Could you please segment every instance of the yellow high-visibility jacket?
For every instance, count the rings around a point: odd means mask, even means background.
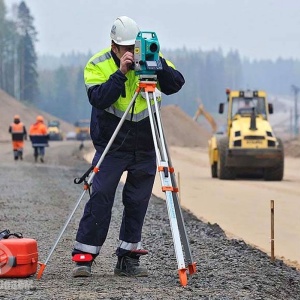
[[[91,123],[91,137],[96,148],[103,149],[107,144],[134,95],[139,83],[139,79],[134,70],[130,70],[125,76],[119,69],[120,61],[109,47],[94,55],[88,62],[84,71],[84,78],[89,101],[92,106]],[[139,93],[133,106],[112,145],[111,150],[118,148],[119,151],[153,150],[153,142],[146,101],[144,97],[143,93]],[[159,102],[161,100],[159,90],[166,94],[171,94],[179,91],[184,83],[184,79],[181,73],[175,69],[174,65],[170,62],[161,57],[161,61],[163,66],[163,70],[157,72],[157,90],[156,95]]]

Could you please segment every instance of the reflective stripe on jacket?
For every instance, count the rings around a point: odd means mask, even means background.
[[[29,133],[30,139],[32,143],[32,146],[37,147],[43,147],[48,146],[48,133],[47,126],[42,122],[37,122],[33,124],[32,124],[30,128]]]

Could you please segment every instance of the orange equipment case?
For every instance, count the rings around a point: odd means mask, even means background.
[[[37,270],[38,256],[37,244],[36,240],[27,238],[10,238],[6,239],[0,239],[0,278],[3,277],[15,278],[18,277],[28,277],[35,274]]]

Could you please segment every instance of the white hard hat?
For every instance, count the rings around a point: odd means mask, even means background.
[[[121,16],[116,19],[113,24],[110,35],[111,38],[116,44],[121,45],[134,45],[138,32],[140,31],[135,21],[130,18],[126,16]]]

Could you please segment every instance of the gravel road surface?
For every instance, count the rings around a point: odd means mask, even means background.
[[[86,194],[54,252],[40,280],[33,277],[22,279],[0,279],[0,299],[135,299],[202,299],[213,300],[251,299],[256,300],[283,299],[287,300],[300,299],[300,272],[294,268],[286,265],[280,260],[271,261],[265,253],[250,246],[241,240],[227,238],[222,229],[216,224],[208,224],[201,221],[187,211],[183,212],[193,257],[197,265],[197,273],[189,277],[187,287],[180,286],[177,273],[177,265],[166,206],[164,200],[152,196],[143,231],[144,248],[149,249],[149,255],[142,258],[142,264],[148,267],[150,276],[146,278],[131,278],[115,277],[112,272],[116,262],[114,251],[118,241],[118,233],[122,212],[121,194],[123,185],[120,184],[116,196],[111,225],[107,240],[93,268],[93,276],[89,278],[71,278],[72,264],[71,255],[74,239],[84,205],[88,198]],[[53,142],[46,151],[46,160],[44,164],[34,163],[30,147],[26,150],[24,160],[16,162],[12,160],[10,144],[0,143],[0,162],[1,166],[0,187],[0,230],[8,229],[12,232],[22,232],[25,237],[37,239],[40,261],[44,262],[60,231],[83,191],[82,186],[73,184],[74,178],[83,174],[90,167],[82,158],[83,150],[79,151],[79,143],[71,142]]]

